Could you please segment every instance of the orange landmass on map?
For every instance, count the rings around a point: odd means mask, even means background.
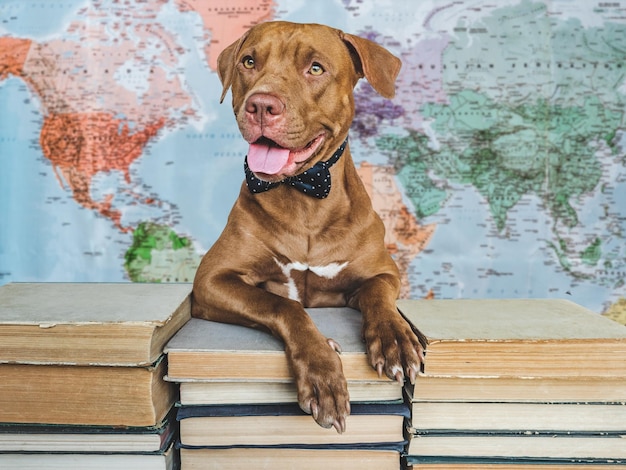
[[[393,167],[374,165],[367,163],[362,163],[358,169],[374,208],[381,218],[386,228],[385,241],[387,248],[392,255],[401,273],[402,285],[401,297],[407,297],[410,293],[410,283],[408,277],[408,269],[410,264],[415,258],[429,243],[436,228],[434,224],[422,226],[418,222],[415,217],[408,209],[402,200],[402,195],[395,181]]]
[[[5,79],[10,75],[21,76],[23,72],[23,67],[29,52],[31,45],[31,41],[27,39],[23,39],[8,37],[2,37],[0,40],[0,80]]]
[[[162,65],[174,68],[176,53],[170,50],[171,46],[158,48],[159,52],[142,57],[131,41],[119,42],[111,46],[95,44],[92,38],[105,40],[104,33],[87,29],[83,33],[90,36],[92,42],[86,43],[56,39],[43,43],[33,43],[23,68],[23,80],[40,99],[43,114],[114,112],[139,125],[147,125],[160,116],[174,116],[178,113],[188,112],[193,115],[191,96],[183,90],[179,76],[169,73]],[[136,35],[145,39],[141,44],[147,43],[150,37],[145,28],[137,28]],[[144,70],[145,75],[133,76],[137,70]],[[159,31],[156,25],[150,32]],[[162,35],[158,39],[165,41],[166,37]],[[132,88],[138,84],[140,88]]]
[[[71,22],[67,29],[71,36],[79,36],[81,40],[61,38],[40,42],[8,37],[0,37],[0,81],[10,74],[20,77],[36,97],[43,119],[40,142],[45,157],[50,160],[60,185],[69,187],[76,202],[110,219],[122,231],[120,210],[114,209],[115,195],[92,196],[92,180],[97,173],[121,172],[130,184],[129,168],[132,162],[141,156],[147,142],[165,126],[174,127],[196,117],[193,100],[184,87],[180,74],[174,73],[184,52],[175,37],[156,22],[144,23],[142,19],[155,19],[164,2],[142,5],[141,14],[122,5],[113,6],[115,14],[97,3],[79,10],[79,20]],[[160,201],[129,189],[123,189],[124,194],[132,197],[130,204],[160,205]]]
[[[91,181],[96,173],[101,172],[121,171],[126,181],[130,183],[130,165],[141,156],[146,144],[166,123],[164,117],[132,133],[125,121],[114,118],[110,113],[70,113],[68,114],[52,114],[45,117],[40,136],[40,143],[44,156],[51,161],[61,185],[63,178],[72,192],[75,200],[84,207],[98,212],[113,221],[116,227],[123,231],[130,230],[121,226],[121,212],[112,208],[113,195],[108,195],[101,201],[93,201],[90,192]]]
[[[194,11],[199,14],[209,35],[204,38],[208,41],[205,50],[210,69],[217,71],[217,58],[220,52],[239,38],[246,31],[254,25],[274,18],[276,4],[275,0],[224,0],[208,2],[204,0],[176,0],[180,11]]]

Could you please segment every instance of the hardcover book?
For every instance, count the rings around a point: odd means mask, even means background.
[[[590,375],[607,377],[624,375],[624,365],[626,361],[626,327],[590,311],[570,301],[557,299],[501,299],[479,300],[460,299],[456,300],[398,300],[398,307],[407,320],[422,332],[428,338],[423,373],[431,375],[560,377]]]
[[[177,417],[180,422],[180,438],[182,446],[186,448],[211,447],[254,446],[280,446],[305,447],[313,445],[324,446],[367,445],[378,447],[392,443],[398,443],[401,447],[404,440],[403,431],[403,421],[410,415],[405,404],[353,404],[347,420],[347,431],[340,435],[332,429],[323,429],[307,414],[302,411],[297,404],[273,405],[244,405],[183,407],[179,408]]]
[[[191,291],[191,284],[87,283],[12,283],[0,287],[0,363],[80,365],[133,366],[151,366],[162,353],[163,345],[190,319],[190,305],[188,295]]]
[[[154,365],[147,367],[56,366],[50,365],[0,364],[0,422],[83,425],[134,426],[151,426],[163,419],[176,400],[177,392],[175,385],[162,380],[167,368],[163,355]]]
[[[168,356],[168,379],[174,381],[205,380],[209,379],[220,380],[282,381],[292,379],[290,373],[282,342],[268,333],[243,326],[220,323],[197,319],[191,319],[167,344],[164,349]],[[306,310],[325,337],[334,339],[342,348],[341,359],[347,381],[388,381],[387,377],[379,377],[368,361],[364,344],[361,338],[362,315],[357,310],[346,308],[315,308]]]

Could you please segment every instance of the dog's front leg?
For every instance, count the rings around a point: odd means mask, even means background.
[[[245,282],[237,274],[226,274],[203,281],[195,281],[192,299],[192,316],[227,323],[233,323],[266,330],[284,342],[286,356],[297,388],[299,406],[306,412],[311,414],[319,425],[326,428],[334,427],[340,434],[346,430],[346,419],[350,412],[349,396],[340,358],[338,357],[339,346],[333,341],[324,337],[317,328],[300,303],[268,292]]]
[[[406,320],[400,314],[396,305],[397,292],[399,292],[399,280],[391,274],[380,274],[365,281],[349,300],[349,305],[361,311],[363,316],[363,327],[362,334],[367,346],[368,357],[371,365],[381,376],[383,372],[390,378],[402,382],[407,376],[413,384],[424,358],[424,349],[420,340]]]

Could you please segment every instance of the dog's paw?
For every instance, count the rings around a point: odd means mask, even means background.
[[[389,378],[402,382],[407,378],[414,384],[417,375],[424,360],[424,350],[417,337],[407,322],[398,314],[394,312],[386,316],[380,315],[373,321],[365,322],[363,326],[363,336],[367,346],[368,357],[373,368],[377,371],[380,377],[384,372]]]
[[[319,425],[325,428],[334,427],[339,434],[346,431],[346,419],[350,412],[350,405],[347,384],[343,373],[341,361],[338,355],[340,348],[337,343],[329,339],[311,347],[288,354],[297,389],[299,405],[303,411],[310,414]]]

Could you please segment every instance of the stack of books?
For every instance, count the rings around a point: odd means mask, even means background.
[[[165,347],[168,358],[168,379],[180,384],[180,405],[178,411],[180,426],[180,452],[182,467],[200,469],[281,468],[394,469],[400,468],[400,456],[406,443],[404,431],[409,409],[403,399],[402,385],[386,378],[380,378],[369,364],[361,337],[362,316],[358,311],[347,308],[318,308],[307,311],[323,334],[339,343],[342,349],[341,358],[351,400],[351,414],[347,419],[347,431],[340,435],[333,429],[323,429],[297,406],[297,395],[281,342],[267,333],[244,327],[193,319],[180,330]]]
[[[133,284],[16,283],[0,286],[0,468],[40,469],[51,468],[170,470],[176,467],[178,461],[173,444],[176,432],[176,422],[172,412],[177,394],[176,387],[162,379],[167,371],[162,347],[190,318],[189,285]]]
[[[626,327],[565,300],[433,300],[429,301],[398,301],[399,310],[429,339],[423,370],[413,387],[407,386],[405,391],[411,407],[410,440],[404,462],[416,469],[552,469],[556,468],[603,469],[626,466]]]

